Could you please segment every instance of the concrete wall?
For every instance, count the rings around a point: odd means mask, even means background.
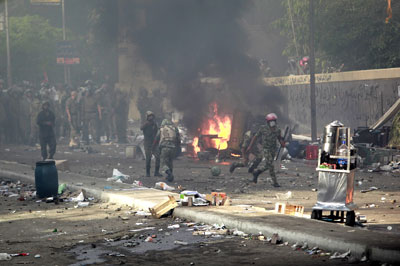
[[[400,68],[388,69],[359,71],[325,74],[318,74],[316,78],[317,128],[320,135],[323,131],[323,127],[334,120],[338,120],[354,129],[360,126],[370,126],[383,115],[398,98],[400,91]],[[310,134],[310,107],[309,80],[309,76],[291,76],[287,77],[268,78],[264,81],[270,85],[274,85],[279,87],[284,90],[288,98],[288,104],[287,108],[290,120],[299,125],[298,133],[303,134]]]

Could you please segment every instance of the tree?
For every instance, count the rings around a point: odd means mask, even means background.
[[[40,16],[34,15],[35,16],[9,17],[10,37],[10,46],[12,62],[13,79],[16,81],[27,80],[31,80],[40,81],[43,77],[44,71],[53,76],[58,74],[56,70],[56,43],[62,39],[62,29],[51,26],[47,20]],[[0,57],[2,62],[6,62],[5,32],[0,33]],[[1,64],[1,72],[5,73],[6,64]]]
[[[333,1],[317,0],[315,4],[315,46],[318,71],[327,71],[330,66],[338,67],[344,63],[344,69],[349,70],[396,67],[400,67],[400,52],[397,48],[400,43],[400,3],[392,3],[394,17],[385,24],[387,1],[365,0],[337,0]],[[287,10],[285,16],[275,22],[283,34],[289,37],[289,41],[284,53],[289,56],[295,55],[297,46],[300,56],[308,55],[309,28],[308,23],[308,0],[289,0],[281,2]],[[290,20],[293,19],[293,28]]]

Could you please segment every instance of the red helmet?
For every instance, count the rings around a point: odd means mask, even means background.
[[[277,119],[277,115],[275,113],[271,113],[266,116],[266,121],[276,121]]]

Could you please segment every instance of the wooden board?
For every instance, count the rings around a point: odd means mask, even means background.
[[[172,196],[168,196],[168,200],[166,200],[158,204],[152,208],[149,208],[150,213],[151,213],[154,218],[159,218],[166,213],[172,209],[176,208],[178,205],[174,197]]]

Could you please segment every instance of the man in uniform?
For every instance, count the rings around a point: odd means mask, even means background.
[[[55,122],[55,117],[54,113],[50,109],[50,104],[46,101],[42,106],[42,111],[38,114],[37,119],[37,124],[39,127],[39,136],[41,148],[41,153],[43,160],[46,160],[47,158],[52,159],[56,151],[56,139],[54,130]],[[47,145],[49,146],[49,156],[48,158]]]
[[[112,121],[113,117],[113,112],[114,94],[113,89],[110,87],[105,83],[101,86],[100,91],[101,97],[101,101],[102,125],[102,133],[105,134],[106,138],[107,138],[107,142],[110,142],[113,136],[113,125]]]
[[[280,142],[283,148],[285,144],[281,136],[281,130],[277,126],[276,122],[277,118],[276,114],[271,113],[266,116],[267,125],[262,125],[255,135],[252,139],[247,151],[250,152],[255,142],[256,138],[261,138],[263,149],[263,157],[261,162],[261,166],[258,167],[257,170],[253,171],[253,182],[257,184],[258,177],[260,174],[269,169],[269,172],[273,181],[273,187],[279,187],[274,169],[273,161],[274,161],[277,146],[276,145],[276,139]]]
[[[97,95],[94,94],[94,88],[89,86],[83,99],[82,109],[83,123],[83,137],[86,145],[90,145],[89,133],[93,139],[96,143],[100,143],[99,123],[102,118],[101,107],[98,101]]]
[[[167,181],[172,182],[174,178],[173,173],[173,160],[175,157],[176,152],[178,147],[180,147],[180,135],[178,130],[169,119],[164,119],[161,124],[161,126],[157,134],[154,142],[153,147],[158,143],[160,147],[160,155],[161,163],[163,171],[167,176],[166,177]]]
[[[144,145],[146,161],[146,176],[150,178],[151,159],[153,154],[156,160],[155,165],[155,171],[154,176],[161,176],[159,172],[160,166],[160,158],[158,145],[153,146],[154,141],[158,131],[158,127],[156,122],[155,121],[155,116],[152,111],[147,111],[146,114],[146,121],[141,127],[142,132],[143,130],[144,138]]]
[[[254,144],[250,151],[246,152],[249,146],[252,139],[257,132],[259,127],[257,124],[253,124],[250,130],[246,131],[243,137],[243,140],[241,146],[241,150],[243,157],[244,161],[240,162],[233,162],[230,167],[229,171],[232,173],[234,172],[235,168],[248,166],[249,168],[247,172],[252,173],[257,166],[258,166],[262,159],[262,152],[259,148],[257,144]],[[249,163],[249,156],[251,153],[254,157]]]
[[[70,98],[66,101],[66,107],[65,105],[67,117],[70,127],[70,140],[69,145],[70,147],[74,147],[79,146],[79,142],[80,120],[80,113],[79,111],[80,109],[77,97],[77,92],[72,90]]]

